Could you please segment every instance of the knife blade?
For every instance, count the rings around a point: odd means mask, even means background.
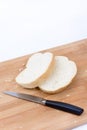
[[[47,100],[43,98],[31,95],[27,94],[14,92],[8,91],[4,91],[3,93],[17,98],[29,101],[41,104],[49,107],[64,111],[70,113],[77,115],[81,115],[83,113],[84,109],[80,107],[70,104],[58,101],[48,100]]]

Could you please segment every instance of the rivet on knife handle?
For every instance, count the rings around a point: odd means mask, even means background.
[[[78,115],[81,115],[83,112],[84,111],[83,108],[81,108],[77,106],[66,103],[55,101],[48,100],[44,100],[43,103],[45,105],[49,107],[50,107],[61,110],[67,112]]]

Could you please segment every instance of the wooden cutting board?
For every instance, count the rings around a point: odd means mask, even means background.
[[[43,51],[41,52],[49,51],[55,54],[56,55],[63,55],[69,57],[69,59],[73,60],[77,63],[78,71],[77,75],[73,81],[66,90],[65,90],[60,93],[55,94],[51,95],[52,94],[47,94],[38,89],[29,90],[21,87],[15,83],[15,78],[20,71],[24,68],[27,61],[30,55],[29,55],[15,59],[8,61],[0,63],[0,130],[21,130],[19,129],[28,130],[70,130],[75,127],[85,123],[87,123],[87,39],[80,41],[69,44],[62,46]],[[26,101],[9,96],[2,93],[4,90],[8,90],[12,91],[28,93],[30,94],[39,96],[47,99],[60,101],[70,103],[81,107],[84,108],[84,113],[80,116],[78,116],[61,111],[46,107],[39,104],[34,104],[36,103]]]

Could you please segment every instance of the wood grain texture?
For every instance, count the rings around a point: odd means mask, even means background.
[[[77,65],[78,69],[78,72],[75,78],[71,84],[69,85],[67,89],[59,93],[55,94],[47,94],[38,89],[28,90],[30,89],[25,89],[16,84],[15,79],[16,75],[24,68],[27,61],[30,55],[24,56],[19,58],[4,62],[0,63],[0,130],[21,130],[19,129],[28,130],[69,130],[73,128],[82,124],[87,123],[87,39],[81,41],[79,41],[69,44],[57,47],[47,50],[41,51],[44,52],[49,51],[55,54],[56,55],[62,55],[70,57],[68,58],[75,61]],[[78,116],[64,112],[50,108],[37,104],[19,99],[6,95],[2,93],[4,90],[8,90],[13,91],[27,93],[34,95],[35,95],[48,99],[54,100],[61,101],[73,104],[81,107],[84,108],[84,113],[80,116]]]

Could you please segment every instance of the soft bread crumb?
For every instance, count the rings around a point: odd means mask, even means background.
[[[66,97],[69,97],[71,95],[67,94]]]
[[[39,85],[39,86],[41,90],[46,92],[49,93],[54,93],[59,92],[63,90],[70,84],[72,80],[75,76],[77,72],[77,68],[75,63],[72,61],[68,60],[68,58],[64,56],[56,56],[55,59],[56,63],[55,61],[55,65],[54,68],[50,75],[47,79],[44,79],[46,80]]]
[[[26,88],[30,88],[30,89],[34,88],[38,86],[41,90],[47,93],[54,93],[52,94],[63,91],[72,81],[75,76],[77,72],[77,67],[75,63],[67,58],[68,57],[62,56],[55,56],[55,59],[53,54],[49,52],[45,52],[47,53],[37,53],[32,55],[27,62],[26,67],[25,69],[20,72],[16,78],[16,82],[21,86]],[[71,96],[68,93],[67,97]]]
[[[77,123],[79,121],[75,120],[74,119],[73,123]]]
[[[20,73],[23,69],[24,68],[19,68],[19,71]]]
[[[0,95],[0,99],[1,98],[4,96]]]
[[[87,70],[84,71],[87,73]]]
[[[5,79],[5,82],[11,82],[13,80],[9,78],[10,79]]]
[[[26,88],[33,88],[37,87],[42,80],[48,76],[50,71],[53,66],[54,62],[54,55],[52,53],[48,52],[44,53],[37,53],[32,55],[29,59],[26,65],[26,68],[22,71],[21,72],[16,78],[16,82],[20,85]]]

